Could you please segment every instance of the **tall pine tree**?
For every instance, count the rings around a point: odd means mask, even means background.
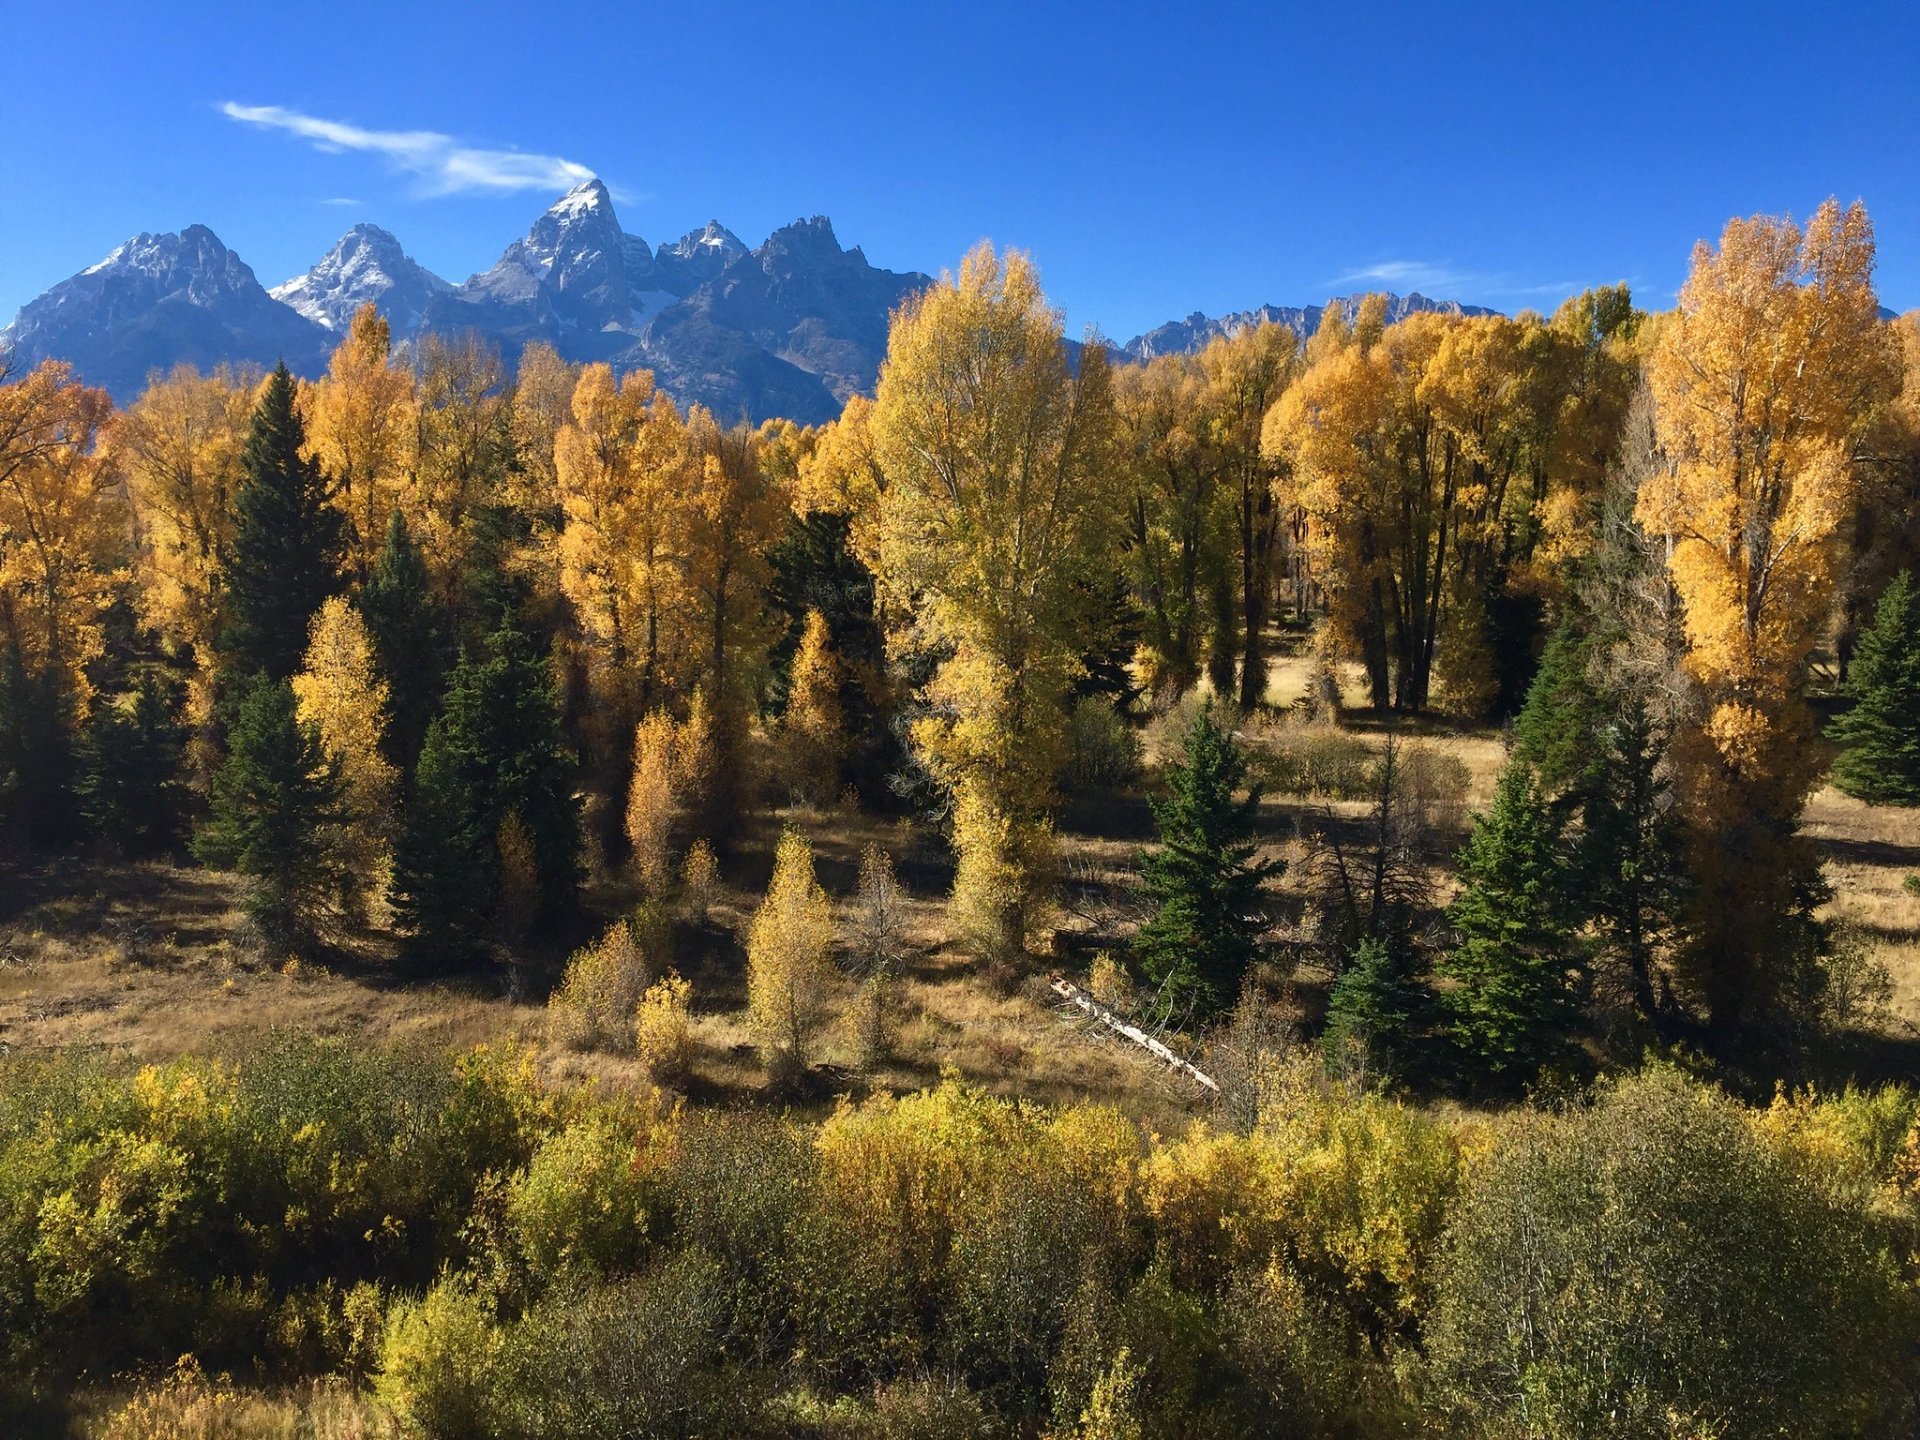
[[[418,954],[433,959],[457,959],[472,953],[491,920],[500,869],[498,838],[508,817],[516,817],[530,845],[537,874],[541,911],[551,920],[572,905],[581,879],[579,813],[573,789],[574,761],[562,746],[554,686],[546,659],[509,618],[488,637],[483,654],[464,657],[453,673],[443,713],[429,726],[416,774],[414,791],[395,856],[395,905]]]
[[[142,674],[127,706],[97,698],[81,746],[81,773],[78,790],[82,810],[93,837],[124,855],[138,857],[164,853],[177,843],[185,828],[189,793],[181,775],[186,739],[175,696],[160,678],[149,671]]]
[[[1572,1020],[1574,994],[1570,979],[1569,874],[1561,848],[1561,824],[1541,795],[1529,765],[1513,759],[1501,773],[1491,810],[1478,818],[1458,861],[1461,886],[1447,913],[1458,943],[1437,965],[1440,974],[1454,983],[1442,995],[1451,1034],[1463,1063],[1488,1075],[1506,1080],[1532,1074],[1561,1047]]]
[[[1890,582],[1878,601],[1872,625],[1861,634],[1848,672],[1846,688],[1854,707],[1834,722],[1827,733],[1844,747],[1833,766],[1834,782],[1844,791],[1871,804],[1920,805],[1920,592],[1910,571],[1902,571]]]
[[[1144,860],[1144,882],[1157,910],[1134,940],[1134,953],[1143,972],[1160,986],[1169,1006],[1193,1005],[1204,1013],[1223,1009],[1235,1002],[1247,972],[1260,953],[1260,938],[1268,923],[1262,889],[1282,867],[1280,861],[1255,859],[1259,791],[1256,786],[1236,801],[1235,794],[1246,784],[1246,765],[1230,734],[1215,722],[1210,702],[1195,718],[1184,739],[1182,760],[1169,768],[1167,796],[1153,806],[1162,844]]]
[[[1577,888],[1595,928],[1599,955],[1621,975],[1643,1019],[1657,1020],[1665,1006],[1655,984],[1657,966],[1672,947],[1684,905],[1687,884],[1681,832],[1662,767],[1666,741],[1641,700],[1625,701],[1607,731],[1596,776],[1587,798],[1575,858],[1580,874]]]
[[[433,588],[426,562],[397,509],[391,517],[385,544],[366,581],[359,602],[380,674],[388,689],[387,723],[383,737],[387,758],[406,776],[411,776],[445,688],[450,621],[443,603]]]
[[[246,906],[266,937],[278,943],[300,943],[312,938],[318,917],[338,899],[344,877],[327,833],[345,821],[340,760],[327,754],[315,727],[300,723],[291,684],[257,677],[245,689],[229,739],[229,755],[214,779],[211,816],[195,841],[201,859],[240,871],[254,881]]]
[[[344,517],[329,501],[329,485],[317,460],[304,456],[305,431],[296,403],[295,382],[283,363],[276,368],[254,412],[242,459],[243,477],[234,498],[234,528],[224,575],[227,621],[221,642],[228,673],[287,681],[301,666],[313,613],[337,589],[345,536]]]
[[[1567,618],[1551,634],[1514,726],[1514,756],[1532,767],[1541,791],[1565,810],[1582,805],[1600,775],[1601,757],[1599,741],[1608,720],[1606,699],[1589,677],[1590,639],[1575,619]]]

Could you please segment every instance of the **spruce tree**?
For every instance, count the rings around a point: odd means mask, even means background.
[[[488,637],[483,654],[463,657],[452,676],[443,712],[429,727],[416,773],[415,790],[396,851],[395,902],[418,953],[453,959],[471,952],[489,922],[499,871],[497,838],[506,819],[514,815],[526,832],[538,873],[541,911],[549,920],[563,913],[575,898],[580,880],[579,814],[573,791],[574,765],[562,745],[554,687],[547,662],[524,633],[508,619]]]
[[[1828,736],[1845,747],[1833,765],[1834,784],[1847,793],[1871,804],[1920,805],[1920,592],[1910,571],[1902,571],[1890,582],[1877,603],[1873,623],[1860,635],[1844,687],[1854,706],[1830,726]]]
[[[73,741],[75,702],[59,668],[49,666],[35,673],[28,667],[17,643],[8,643],[0,654],[0,819],[6,828],[39,847],[71,844],[84,833],[76,797],[77,759]]]
[[[296,405],[295,384],[283,362],[274,372],[255,411],[242,457],[243,477],[234,498],[234,529],[223,576],[228,620],[220,643],[230,674],[263,674],[274,681],[286,681],[300,668],[313,612],[337,589],[345,536],[343,515],[329,502],[328,483],[317,460],[302,455],[306,433]]]
[[[1552,631],[1514,727],[1514,756],[1532,767],[1541,790],[1565,810],[1581,805],[1600,774],[1600,739],[1607,721],[1605,698],[1588,676],[1592,643],[1580,625],[1570,617]]]
[[[1608,730],[1596,776],[1583,811],[1583,825],[1575,855],[1579,876],[1577,889],[1588,917],[1593,921],[1601,955],[1623,976],[1642,1018],[1655,1020],[1662,1007],[1653,982],[1656,965],[1671,945],[1684,907],[1687,883],[1679,820],[1668,800],[1669,787],[1661,771],[1666,739],[1654,725],[1644,701],[1624,701]]]
[[[1569,980],[1569,870],[1561,851],[1561,824],[1541,795],[1529,765],[1513,759],[1501,773],[1491,810],[1478,818],[1458,861],[1461,886],[1447,913],[1458,943],[1439,963],[1438,972],[1454,984],[1442,996],[1452,1039],[1463,1062],[1491,1076],[1506,1079],[1529,1075],[1555,1053],[1572,1021],[1573,992]]]
[[[316,729],[300,722],[290,683],[257,678],[246,687],[229,735],[229,755],[214,779],[210,819],[196,840],[195,851],[207,862],[232,868],[254,880],[246,909],[270,941],[296,944],[312,937],[317,916],[338,896],[344,876],[326,835],[345,820],[340,762],[326,753]]]
[[[1405,1076],[1428,1020],[1432,997],[1419,976],[1419,958],[1410,937],[1404,934],[1370,935],[1361,941],[1329,993],[1326,1025],[1322,1041],[1322,1052],[1336,1069],[1359,1062],[1390,1075]]]
[[[177,701],[167,685],[150,671],[142,675],[127,707],[98,698],[82,741],[79,799],[92,836],[126,856],[141,857],[165,853],[179,841],[185,829],[188,793],[180,775],[187,734],[179,719]]]
[[[1222,1010],[1235,1001],[1247,972],[1260,953],[1260,937],[1267,925],[1262,889],[1282,867],[1279,861],[1254,859],[1259,793],[1255,786],[1237,801],[1234,794],[1245,784],[1246,763],[1228,732],[1214,722],[1211,702],[1198,714],[1184,739],[1182,760],[1169,768],[1167,796],[1153,805],[1162,844],[1144,859],[1144,884],[1157,909],[1134,940],[1134,953],[1143,972],[1160,986],[1169,1007],[1194,1006],[1204,1013]]]
[[[380,674],[388,689],[388,717],[383,739],[387,758],[406,776],[412,775],[445,687],[449,623],[442,601],[433,590],[425,561],[398,510],[391,517],[384,547],[364,585],[359,602]]]

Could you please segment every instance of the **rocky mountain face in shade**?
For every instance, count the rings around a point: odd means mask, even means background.
[[[204,226],[193,225],[178,233],[141,234],[23,307],[0,335],[0,349],[20,368],[50,358],[68,361],[85,381],[107,388],[123,401],[140,392],[151,373],[187,362],[205,369],[227,362],[270,365],[282,358],[302,373],[317,373],[334,342],[328,330],[266,292],[249,267]]]
[[[1197,311],[1182,320],[1170,321],[1128,341],[1115,352],[1118,358],[1141,363],[1161,355],[1197,353],[1217,336],[1229,336],[1264,323],[1278,323],[1293,329],[1303,340],[1314,334],[1327,312],[1338,312],[1351,319],[1364,295],[1355,295],[1328,300],[1327,304],[1296,307],[1267,305],[1214,318]],[[1392,324],[1412,313],[1434,312],[1457,315],[1488,315],[1494,311],[1449,300],[1433,300],[1416,292],[1403,296],[1387,294],[1387,323]]]
[[[268,294],[333,333],[345,334],[355,312],[364,304],[373,302],[387,319],[395,341],[413,337],[422,327],[430,301],[452,289],[450,284],[414,261],[391,233],[373,224],[355,225],[323,258],[304,274],[272,288]]]
[[[890,317],[903,301],[933,282],[925,274],[876,269],[857,246],[844,249],[826,217],[796,220],[751,249],[717,220],[657,248],[623,229],[605,184],[590,179],[550,205],[490,268],[454,286],[414,261],[389,231],[357,224],[308,271],[269,290],[205,226],[135,238],[26,306],[0,334],[0,348],[18,366],[59,357],[124,401],[138,393],[152,371],[185,362],[207,369],[224,362],[286,363],[300,375],[317,376],[360,305],[373,302],[388,319],[398,343],[427,333],[479,333],[513,362],[528,343],[547,342],[568,360],[654,370],[662,387],[683,404],[703,404],[725,422],[782,416],[811,424],[833,418],[852,395],[872,392],[884,357]],[[1114,350],[1121,362],[1197,352],[1212,338],[1272,320],[1309,337],[1332,309],[1352,314],[1360,296],[1304,307],[1267,306],[1214,318],[1199,313],[1155,328]],[[1389,322],[1422,310],[1471,315],[1491,312],[1415,294],[1388,297]]]

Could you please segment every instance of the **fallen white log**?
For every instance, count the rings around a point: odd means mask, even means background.
[[[1221,1087],[1211,1077],[1180,1057],[1163,1042],[1121,1019],[1111,1008],[1101,1003],[1082,988],[1058,975],[1049,978],[1054,992],[1101,1024],[1147,1050],[1175,1070],[1187,1075],[1203,1087],[1217,1095]]]

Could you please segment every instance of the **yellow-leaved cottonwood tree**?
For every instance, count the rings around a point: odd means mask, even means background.
[[[1779,996],[1813,943],[1805,920],[1823,890],[1816,859],[1796,833],[1797,816],[1821,764],[1803,688],[1807,660],[1827,618],[1840,568],[1842,531],[1857,498],[1854,444],[1875,411],[1899,392],[1899,354],[1873,290],[1874,236],[1865,208],[1828,201],[1801,227],[1789,219],[1763,216],[1729,222],[1717,248],[1699,244],[1676,312],[1663,320],[1649,367],[1657,434],[1669,468],[1640,491],[1639,520],[1649,533],[1672,538],[1670,575],[1684,606],[1687,668],[1700,690],[1700,714],[1676,741],[1676,792],[1692,836],[1691,861],[1700,897],[1690,954],[1692,977],[1718,1027],[1736,1027]]]
[[[781,727],[783,755],[790,790],[805,803],[821,803],[837,797],[840,764],[848,747],[840,697],[842,669],[831,647],[828,622],[818,609],[807,612],[800,642],[792,659],[787,704]]]
[[[892,614],[913,619],[909,642],[946,655],[927,690],[933,712],[913,725],[912,741],[933,775],[952,794],[958,864],[954,893],[955,919],[983,954],[1002,957],[1018,950],[1048,893],[1053,838],[1048,817],[1066,723],[1064,700],[1079,663],[1093,602],[1110,578],[1099,574],[1118,520],[1112,476],[1113,406],[1105,351],[1093,344],[1071,365],[1058,312],[1048,308],[1033,263],[1017,251],[1000,258],[984,243],[965,258],[959,272],[910,300],[896,315],[870,421],[874,453],[886,482],[863,540]]]
[[[306,411],[309,448],[335,482],[334,502],[348,518],[350,561],[362,579],[371,572],[383,546],[391,513],[403,506],[419,438],[413,370],[393,360],[390,326],[370,301],[354,313],[348,335],[333,352],[326,375],[310,391]]]
[[[397,823],[398,773],[382,751],[382,739],[389,689],[379,675],[366,627],[357,609],[339,595],[324,602],[312,621],[303,670],[292,679],[300,720],[318,730],[324,748],[339,759],[349,819],[334,838],[345,862],[341,871],[351,879],[346,906],[364,918],[367,896],[385,893],[391,866],[391,839]]]
[[[0,384],[0,642],[13,651],[27,674],[56,681],[76,720],[86,716],[91,695],[85,667],[102,652],[115,555],[126,523],[119,490],[98,440],[113,411],[108,393],[76,382],[68,365],[47,360],[14,384]]]
[[[205,375],[184,364],[158,378],[117,416],[107,439],[113,460],[126,485],[134,537],[134,569],[142,616],[170,646],[192,658],[186,717],[195,732],[195,761],[202,774],[209,774],[217,752],[212,739],[216,642],[223,622],[221,580],[233,527],[232,499],[242,479],[241,460],[258,386],[252,378],[227,370]]]
[[[774,1084],[791,1085],[807,1068],[813,1039],[827,1019],[833,975],[830,954],[833,937],[832,903],[816,880],[811,843],[791,826],[782,833],[767,894],[753,920],[748,939],[748,996],[751,1027],[763,1050]]]

